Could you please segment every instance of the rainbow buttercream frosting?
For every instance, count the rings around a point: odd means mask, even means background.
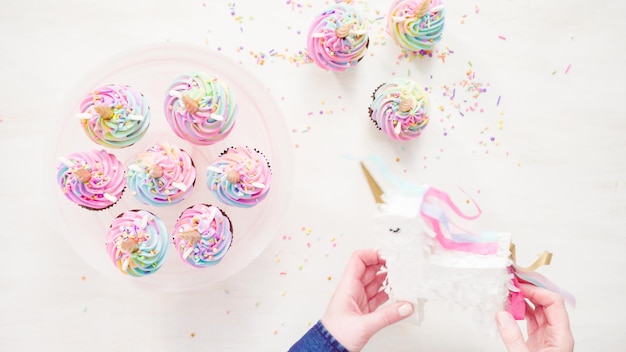
[[[126,175],[128,188],[137,199],[144,204],[158,206],[166,206],[179,203],[192,193],[196,177],[196,170],[190,155],[182,149],[167,143],[160,143],[151,147],[146,151],[136,155],[131,159]]]
[[[330,7],[316,17],[310,27],[307,38],[307,46],[308,54],[318,66],[327,70],[339,71],[343,71],[357,64],[365,55],[369,42],[368,32],[363,18],[353,7],[347,4],[339,3]]]
[[[169,250],[168,235],[164,222],[152,213],[144,210],[130,210],[121,214],[113,220],[105,236],[106,240],[105,244],[107,252],[114,265],[123,273],[136,277],[140,277],[154,273],[161,267]]]
[[[222,202],[228,205],[247,208],[254,206],[267,197],[271,186],[272,176],[269,164],[264,155],[255,149],[239,146],[241,147],[232,147],[223,152],[211,165],[207,167],[207,186],[216,196]]]
[[[95,89],[83,98],[79,106],[80,111],[77,115],[86,134],[93,141],[103,146],[113,148],[123,148],[134,144],[144,136],[149,126],[151,117],[149,107],[143,95],[132,87],[124,85],[107,85]]]
[[[223,80],[211,77],[199,72],[194,72],[189,74],[181,75],[174,80],[167,89],[165,99],[164,108],[166,119],[171,128],[178,137],[197,145],[210,145],[222,140],[228,136],[234,127],[238,107],[232,91]]]
[[[73,153],[66,157],[59,157],[60,163],[57,169],[57,182],[67,199],[85,208],[92,210],[102,210],[115,204],[121,196],[126,186],[124,175],[124,165],[113,155],[103,150]]]
[[[406,50],[416,52],[430,51],[434,45],[440,41],[444,28],[445,10],[441,0],[395,0],[391,6],[387,16],[387,30],[396,44]]]
[[[393,79],[377,88],[372,95],[373,100],[370,105],[369,110],[370,117],[377,127],[391,138],[397,140],[409,140],[419,136],[430,120],[428,114],[430,104],[428,96],[422,87],[414,81],[408,78],[403,78],[399,77]]]
[[[229,219],[225,213],[215,206],[204,204],[196,204],[186,209],[182,212],[175,225],[173,235],[174,246],[182,260],[194,267],[202,268],[215,265],[221,261],[229,249],[233,239],[232,225]]]

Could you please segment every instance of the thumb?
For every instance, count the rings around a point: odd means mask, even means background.
[[[385,306],[365,316],[365,324],[366,332],[370,337],[383,328],[395,323],[408,317],[413,313],[413,305],[408,302],[395,302],[395,303]]]
[[[496,314],[497,325],[501,337],[505,346],[509,352],[528,352],[529,350],[519,327],[510,313],[505,311],[501,311]]]

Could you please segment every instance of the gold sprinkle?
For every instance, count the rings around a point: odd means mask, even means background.
[[[175,236],[177,236],[186,241],[190,243],[195,243],[200,241],[201,239],[201,235],[198,231],[192,230],[194,231],[188,231],[180,233]]]
[[[127,239],[129,240],[123,241],[118,245],[118,246],[121,251],[128,253],[134,253],[138,251],[138,244],[136,240],[132,239]]]
[[[73,173],[77,180],[83,183],[88,183],[90,180],[92,176],[91,172],[84,168],[82,168],[74,171]]]
[[[415,100],[411,98],[404,98],[400,103],[398,108],[400,112],[406,112],[404,113],[411,111],[415,106]]]
[[[233,184],[239,183],[241,180],[241,178],[239,174],[236,170],[229,170],[226,175],[226,177],[227,181]]]
[[[416,18],[420,18],[426,15],[426,14],[428,10],[428,6],[430,5],[430,1],[428,0],[423,0],[423,1],[419,9],[417,9],[416,14]]]
[[[351,26],[351,24],[346,24],[344,25],[339,27],[335,30],[335,34],[337,37],[342,39],[347,37],[349,33]]]
[[[163,169],[162,167],[158,165],[154,165],[151,169],[149,175],[154,178],[159,178],[163,176]]]
[[[100,104],[94,106],[94,110],[99,114],[102,119],[106,120],[110,120],[113,116],[114,115],[113,111],[110,107],[105,105]]]
[[[186,95],[185,94],[182,98],[183,103],[187,111],[192,114],[196,113],[198,110],[198,102],[194,99]]]

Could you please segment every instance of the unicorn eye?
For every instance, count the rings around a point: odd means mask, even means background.
[[[390,228],[389,231],[395,233],[396,233],[400,232],[400,228],[399,227],[394,229],[392,228]]]

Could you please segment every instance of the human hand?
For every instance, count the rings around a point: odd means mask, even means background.
[[[414,307],[408,302],[397,302],[377,310],[379,306],[388,301],[389,297],[381,288],[387,273],[381,273],[380,269],[385,263],[376,250],[361,250],[353,253],[341,279],[327,307],[322,319],[322,323],[331,334],[345,347],[350,351],[360,351],[374,334],[383,328],[399,321],[411,315]]]
[[[545,289],[528,284],[520,284],[521,291],[528,300],[534,305],[534,310],[526,301],[526,310],[525,317],[527,324],[528,340],[524,341],[521,331],[510,313],[502,312],[497,313],[496,318],[499,331],[508,352],[547,351],[559,352],[564,351],[571,352],[574,347],[574,339],[570,328],[568,316],[563,297],[558,294]]]

